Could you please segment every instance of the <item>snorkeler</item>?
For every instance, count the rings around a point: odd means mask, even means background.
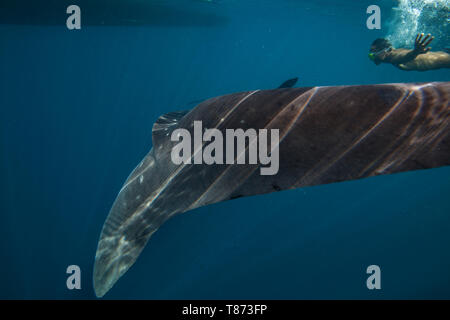
[[[393,48],[391,44],[388,40],[381,38],[375,40],[372,44],[370,50],[369,57],[377,66],[381,63],[389,63],[397,67],[402,70],[411,71],[424,71],[443,68],[450,68],[450,54],[444,51],[430,52],[431,48],[427,46],[433,41],[434,37],[429,34],[425,36],[422,32],[416,36],[414,48],[413,50],[403,48],[397,49]]]

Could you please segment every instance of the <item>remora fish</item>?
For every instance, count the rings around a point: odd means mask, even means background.
[[[322,87],[266,90],[232,94],[207,100],[188,112],[176,112],[161,116],[153,126],[153,148],[127,179],[112,207],[101,234],[95,259],[94,274],[94,286],[97,296],[102,297],[136,260],[150,237],[162,223],[175,214],[206,205],[241,197],[307,186],[324,184],[404,171],[439,167],[450,165],[450,110],[449,106],[450,82],[436,83]],[[185,128],[192,132],[193,120],[201,120],[205,128],[216,128],[223,131],[227,128],[279,129],[279,172],[272,176],[259,175],[258,165],[184,165],[175,165],[171,160],[171,149],[177,143],[170,140],[170,133],[177,128]]]

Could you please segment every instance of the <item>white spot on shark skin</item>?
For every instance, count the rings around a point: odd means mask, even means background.
[[[245,123],[245,120],[241,120],[240,123],[243,124]]]
[[[136,196],[136,200],[140,200],[141,199],[141,195],[137,195],[139,196]]]
[[[126,241],[125,236],[124,234],[119,240],[119,245],[121,245],[121,246],[127,243],[127,239]]]
[[[141,185],[144,179],[142,174],[139,178],[139,182]]]

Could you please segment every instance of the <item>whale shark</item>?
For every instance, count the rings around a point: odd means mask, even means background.
[[[211,98],[199,104],[191,110],[171,112],[161,116],[152,126],[152,149],[129,175],[114,202],[102,229],[95,258],[93,278],[94,290],[98,297],[104,296],[124,273],[133,265],[151,236],[169,217],[203,206],[242,197],[257,195],[297,188],[340,182],[408,171],[436,168],[450,165],[450,82],[432,82],[367,85],[287,88],[248,91]],[[260,175],[261,163],[233,164],[217,164],[174,163],[171,153],[178,142],[172,139],[173,133],[180,129],[193,134],[195,121],[201,121],[205,128],[215,128],[219,133],[231,129],[278,130],[278,141],[270,149],[279,153],[279,171],[273,175]],[[202,142],[203,146],[193,145],[191,158],[210,142]],[[250,149],[248,145],[243,153],[248,154]]]

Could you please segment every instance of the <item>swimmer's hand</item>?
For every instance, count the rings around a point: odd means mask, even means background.
[[[432,41],[435,38],[429,34],[424,37],[424,33],[420,33],[422,34],[417,34],[415,41],[415,46],[414,51],[417,55],[426,53],[431,50],[431,47],[427,47]]]

